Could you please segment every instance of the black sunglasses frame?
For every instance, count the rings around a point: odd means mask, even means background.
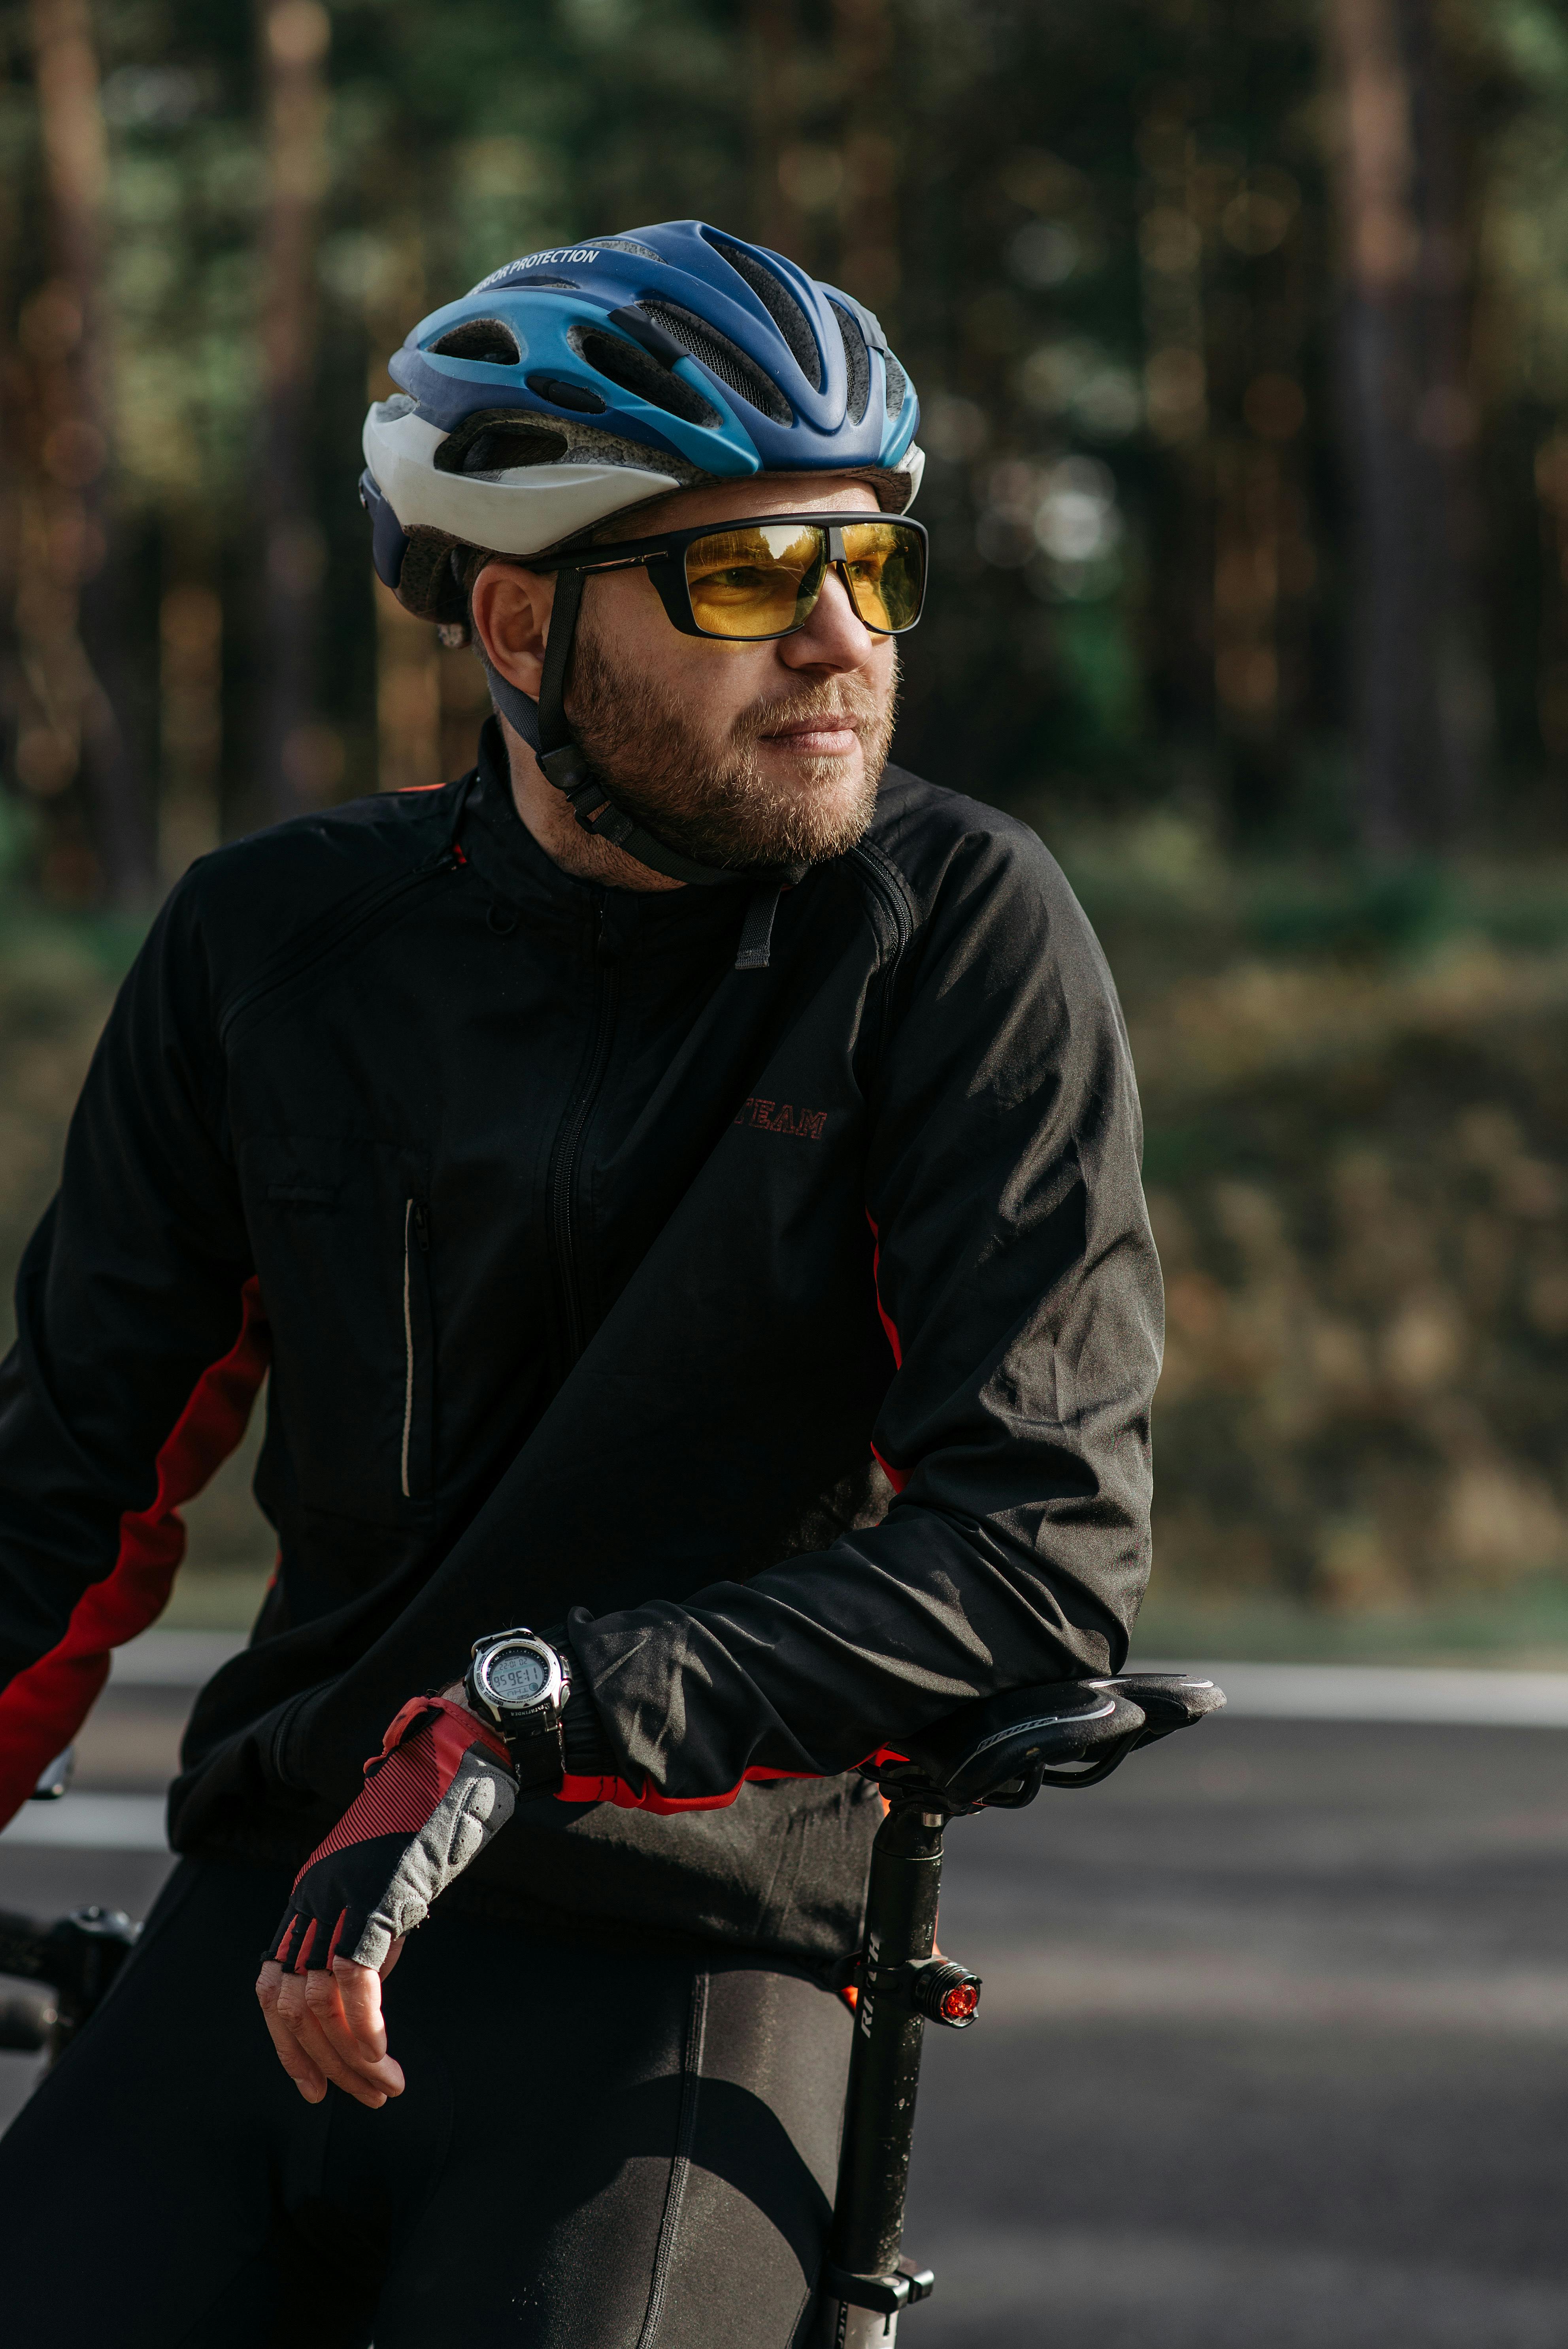
[[[753,636],[738,636],[700,627],[696,619],[683,558],[686,547],[702,539],[748,528],[789,523],[807,524],[823,533],[829,543],[822,585],[829,570],[837,572],[857,617],[874,636],[903,635],[917,626],[923,612],[929,574],[929,534],[924,525],[907,517],[856,512],[829,518],[818,512],[770,512],[685,529],[654,537],[543,557],[515,557],[521,566],[542,574],[568,569],[587,573],[644,567],[660,596],[671,624],[681,633],[715,642],[752,643],[777,641],[807,626],[821,589],[805,616],[788,628]],[[922,548],[921,594],[914,617],[897,629],[872,626],[859,610],[843,542],[844,528],[881,521],[917,535]]]

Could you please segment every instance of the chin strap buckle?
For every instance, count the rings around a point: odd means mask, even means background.
[[[538,763],[550,782],[572,799],[576,809],[576,794],[592,786],[592,779],[587,771],[583,754],[575,741],[569,741],[556,749],[537,754]],[[600,790],[600,804],[605,803],[603,792]],[[577,808],[580,822],[583,820],[582,810]]]
[[[578,826],[593,837],[621,847],[626,844],[637,830],[629,815],[616,804],[599,781],[587,771],[584,755],[575,743],[570,742],[538,757],[538,763],[548,781],[568,799]]]

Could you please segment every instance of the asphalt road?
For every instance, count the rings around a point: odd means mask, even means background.
[[[981,2023],[968,2033],[929,2033],[908,2241],[939,2273],[936,2298],[903,2322],[910,2349],[1026,2349],[1093,2338],[1097,2349],[1563,2349],[1568,2323],[1568,1744],[1561,1730],[1225,1719],[1136,1758],[1105,1788],[953,1827],[941,1943],[985,1974]],[[155,1853],[20,1847],[0,1840],[0,1906],[53,1912],[89,1897],[144,1911],[169,1862]],[[123,1795],[154,1793],[170,1765],[185,1692],[112,1686],[83,1743],[80,1786]],[[0,2054],[0,2119],[28,2093],[34,2061]]]

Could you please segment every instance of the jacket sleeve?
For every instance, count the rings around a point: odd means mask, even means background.
[[[978,1694],[1119,1666],[1149,1570],[1150,1402],[1161,1361],[1161,1288],[1140,1181],[1141,1130],[1127,1038],[1110,978],[1088,926],[1059,872],[1032,837],[1012,829],[965,843],[913,949],[904,1000],[874,1089],[866,1189],[879,1306],[897,1368],[872,1437],[896,1495],[882,1525],[688,1600],[569,1620],[569,1638],[590,1692],[605,1764],[599,1776],[571,1775],[565,1795],[674,1808],[730,1801],[747,1777],[838,1773]]]
[[[108,1649],[140,1630],[162,1608],[183,1544],[177,1511],[241,1435],[267,1361],[238,1192],[224,1144],[222,1065],[211,1024],[207,959],[188,884],[161,915],[125,983],[96,1052],[68,1134],[60,1190],[24,1254],[16,1288],[17,1341],[0,1367],[0,1817],[27,1793],[38,1769],[73,1736],[107,1676]]]

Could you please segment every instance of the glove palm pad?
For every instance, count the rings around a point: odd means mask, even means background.
[[[511,1815],[518,1786],[506,1747],[498,1733],[446,1698],[418,1698],[405,1706],[387,1727],[381,1752],[366,1764],[366,1784],[340,1821],[303,1864],[284,1917],[264,1955],[296,1972],[324,1968],[338,1956],[379,1969],[394,1940],[423,1922],[431,1903],[479,1854]]]

